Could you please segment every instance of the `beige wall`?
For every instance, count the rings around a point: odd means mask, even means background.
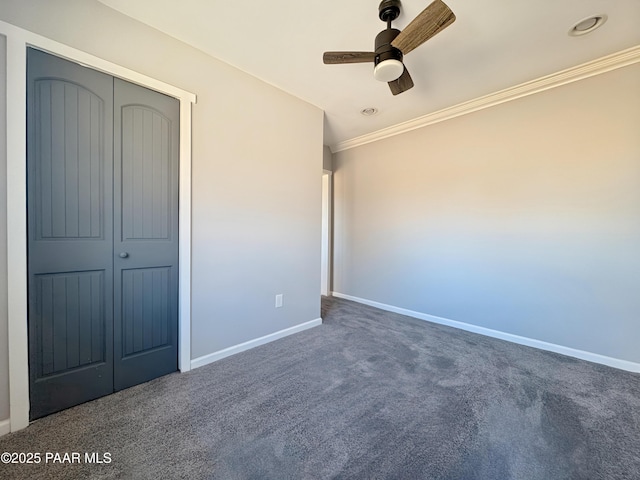
[[[343,152],[334,155],[335,206],[335,252],[334,291],[390,305],[633,362],[640,362],[640,177],[640,65],[635,65]]]
[[[320,229],[323,115],[322,111],[180,42],[124,16],[95,1],[79,0],[2,0],[0,19],[194,93],[199,97],[193,109],[192,175],[192,359],[321,317],[318,287],[320,275]],[[6,375],[1,358],[6,355],[6,341],[0,344],[0,383]],[[274,309],[274,295],[284,293],[284,308]],[[0,397],[0,412],[6,411]],[[0,316],[0,336],[4,327]]]

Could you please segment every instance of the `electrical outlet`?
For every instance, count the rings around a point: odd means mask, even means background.
[[[277,308],[281,308],[283,305],[283,294],[277,294],[275,297],[275,307]]]

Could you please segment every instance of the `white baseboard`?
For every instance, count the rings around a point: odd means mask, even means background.
[[[340,293],[335,291],[331,294],[336,297],[375,307],[387,311],[467,331],[523,345],[557,353],[600,364],[640,374],[640,364],[629,361],[606,356],[534,339],[474,325],[431,315],[402,308]]]
[[[5,419],[7,420],[0,420],[0,437],[7,434],[11,432],[11,423],[10,419]]]
[[[318,318],[283,330],[278,331],[268,335],[261,337],[209,354],[196,358],[191,361],[191,368],[194,369],[206,365],[224,358],[276,340],[305,330],[322,324],[322,319]]]

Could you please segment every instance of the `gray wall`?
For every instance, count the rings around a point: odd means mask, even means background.
[[[333,155],[329,147],[325,145],[324,147],[323,145],[323,170],[333,171]]]
[[[320,317],[320,230],[323,114],[321,110],[153,29],[116,12],[96,1],[76,0],[2,0],[0,19],[195,93],[199,102],[193,107],[192,170],[192,359]],[[274,295],[284,293],[284,308],[274,309]],[[6,357],[6,340],[0,344],[0,358]],[[0,381],[6,377],[6,366],[0,365]],[[0,413],[7,409],[0,402]]]
[[[0,421],[9,418],[9,394],[7,320],[7,242],[6,205],[6,79],[6,38],[0,34]]]
[[[640,362],[640,153],[640,65],[635,65],[343,152],[334,154],[335,236],[334,291],[395,306],[625,360]]]

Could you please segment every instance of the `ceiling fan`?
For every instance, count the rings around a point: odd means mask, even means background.
[[[428,6],[402,31],[391,27],[391,22],[399,16],[401,4],[400,0],[382,0],[379,6],[379,17],[388,27],[375,37],[375,52],[325,52],[322,59],[325,64],[365,63],[374,62],[374,77],[380,81],[387,82],[393,95],[399,94],[413,87],[414,83],[408,71],[402,62],[403,56],[407,54],[450,25],[455,21],[456,17],[449,7],[442,0],[436,0]]]

